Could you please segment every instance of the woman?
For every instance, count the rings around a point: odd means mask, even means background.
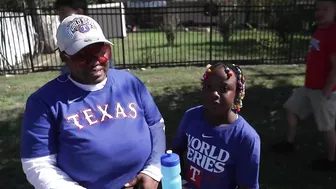
[[[62,75],[44,85],[28,98],[22,127],[21,144],[21,157],[24,172],[29,182],[37,189],[75,189],[79,188],[98,189],[116,189],[136,185],[141,188],[150,189],[156,189],[161,178],[160,167],[160,157],[165,151],[164,123],[161,115],[150,94],[143,83],[136,77],[127,71],[108,69],[108,61],[111,57],[110,43],[105,37],[98,23],[90,17],[82,15],[73,15],[64,19],[57,30],[57,44],[66,63],[70,70],[70,75]]]

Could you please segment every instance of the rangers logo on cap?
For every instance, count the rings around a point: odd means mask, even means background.
[[[76,18],[71,21],[70,22],[67,27],[67,33],[68,33],[70,38],[72,39],[77,31],[81,33],[85,33],[90,31],[92,29],[96,29],[96,27],[94,23],[87,18],[83,17],[78,17],[80,18]]]

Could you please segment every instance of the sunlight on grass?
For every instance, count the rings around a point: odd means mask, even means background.
[[[213,30],[212,39],[208,32],[204,32],[188,31],[190,32],[181,31],[177,32],[174,46],[167,46],[166,38],[164,32],[142,32],[128,33],[127,37],[123,39],[114,39],[110,40],[115,44],[114,53],[115,61],[118,65],[124,63],[128,64],[142,64],[176,62],[197,62],[209,60],[211,55],[211,60],[247,60],[266,59],[277,60],[282,59],[287,60],[290,51],[292,58],[302,57],[302,49],[306,49],[308,44],[309,36],[301,35],[295,35],[292,44],[293,48],[290,49],[289,43],[281,43],[279,39],[274,32],[270,31],[256,30],[239,30],[233,34],[231,38],[228,42],[224,42],[219,32]],[[125,61],[123,56],[123,50],[125,53]]]

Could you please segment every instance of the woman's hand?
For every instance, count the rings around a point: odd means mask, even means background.
[[[149,176],[145,174],[141,173],[140,173],[131,181],[124,186],[127,187],[135,187],[133,186],[137,185],[139,189],[157,189],[159,184],[160,183]]]

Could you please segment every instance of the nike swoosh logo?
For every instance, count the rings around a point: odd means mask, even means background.
[[[67,100],[68,104],[71,104],[76,101],[82,98],[83,97],[79,97],[71,100],[69,98],[68,101]]]
[[[202,134],[202,137],[205,138],[213,138],[213,136],[208,136],[204,134]]]

